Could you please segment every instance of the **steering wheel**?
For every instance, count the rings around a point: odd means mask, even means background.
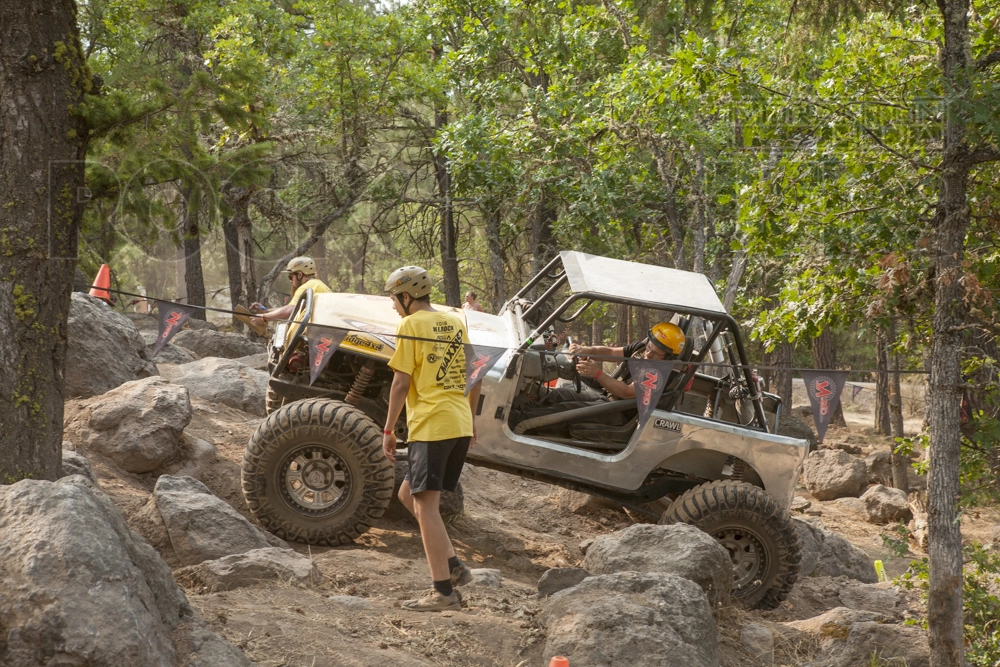
[[[577,368],[577,364],[579,360],[579,356],[572,356],[573,374],[573,378],[574,386],[576,393],[582,392],[581,377]]]

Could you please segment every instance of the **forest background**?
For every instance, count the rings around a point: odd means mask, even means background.
[[[326,0],[88,0],[77,4],[78,45],[73,34],[44,57],[64,66],[69,89],[80,92],[61,141],[86,149],[85,185],[74,190],[82,209],[78,264],[88,278],[108,262],[120,289],[204,306],[281,301],[278,272],[293,255],[310,254],[319,260],[321,276],[337,289],[377,293],[387,272],[401,264],[423,263],[437,279],[437,301],[456,305],[467,288],[494,310],[559,249],[573,249],[702,272],[715,281],[767,365],[932,370],[929,402],[932,650],[935,664],[957,664],[962,644],[957,484],[961,480],[967,504],[997,498],[998,453],[995,401],[998,175],[1000,124],[1000,8],[995,3],[946,0],[930,4],[763,0],[726,2],[418,0],[400,5]],[[619,343],[642,334],[649,315],[624,311],[596,313],[575,336]],[[893,385],[899,374],[879,372],[876,427],[896,436]],[[8,309],[31,331],[35,289],[29,280]],[[770,389],[790,398],[791,372],[769,371]],[[965,391],[974,413],[959,434],[959,399]],[[71,187],[51,201],[73,221]],[[40,318],[66,322],[58,304]],[[18,366],[10,387],[33,377]],[[3,236],[5,248],[35,240]],[[10,348],[21,350],[17,323]]]

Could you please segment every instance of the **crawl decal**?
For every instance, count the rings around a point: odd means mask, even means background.
[[[810,371],[803,370],[801,372],[810,402],[819,442],[822,442],[827,428],[838,405],[849,371],[814,370]]]
[[[314,327],[307,327],[306,336],[308,342],[310,366],[310,386],[314,383],[338,348],[345,336],[346,331]]]
[[[628,363],[635,390],[635,397],[637,401],[639,429],[642,430],[655,409],[663,392],[673,367],[673,362],[655,361],[636,358],[628,358]]]
[[[466,396],[475,385],[482,380],[489,371],[507,350],[505,348],[465,343]]]
[[[181,328],[186,321],[196,312],[195,308],[185,305],[159,301],[158,305],[159,315],[159,331],[152,354],[154,358],[160,350]]]

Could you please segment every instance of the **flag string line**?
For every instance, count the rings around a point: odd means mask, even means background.
[[[682,362],[675,360],[644,360],[654,363],[676,365],[691,365],[703,368],[748,369],[752,371],[773,370],[789,372],[831,372],[903,374],[929,375],[928,371],[920,370],[894,370],[862,369],[821,369],[801,367],[731,364],[724,363],[687,361]],[[193,304],[185,304],[160,298],[92,285],[91,287],[106,292],[143,299],[169,305],[233,315],[248,316],[232,310]],[[385,332],[364,331],[354,328],[309,322],[306,326],[315,328],[349,332],[355,332],[382,337],[436,343],[448,343],[449,341]],[[606,355],[569,355],[567,351],[535,350],[546,355],[555,355],[578,356],[600,361],[620,362],[626,360],[622,357]],[[267,322],[284,323],[295,323],[297,320],[286,320],[272,319]],[[481,344],[481,347],[501,348],[501,346]],[[504,348],[508,351],[519,348]],[[480,345],[466,341],[467,344]],[[250,313],[251,318],[258,316]]]

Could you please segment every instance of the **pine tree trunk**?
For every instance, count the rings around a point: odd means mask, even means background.
[[[254,260],[254,245],[252,233],[252,222],[245,208],[242,214],[236,217],[234,221],[237,232],[239,256],[241,291],[244,296],[245,306],[249,306],[257,290],[256,270]]]
[[[814,368],[831,370],[836,369],[836,347],[832,336],[829,329],[824,329],[820,335],[812,340],[812,351]],[[831,425],[841,427],[846,427],[846,422],[843,413],[842,403],[839,402],[832,416],[830,423]]]
[[[909,457],[895,452],[895,439],[904,437],[900,380],[899,369],[899,357],[895,354],[888,354],[888,365],[890,433],[893,439],[893,451],[891,455],[891,463],[893,483],[893,487],[909,493],[909,487],[908,470],[910,466]],[[895,328],[893,324],[889,330],[889,341],[895,341]]]
[[[883,435],[891,434],[889,402],[889,374],[888,347],[890,343],[885,326],[876,326],[875,333],[876,359],[875,398],[874,426],[877,432]]]
[[[929,568],[928,617],[931,667],[957,667],[963,664],[963,593],[962,548],[959,511],[960,409],[963,384],[961,373],[961,326],[965,323],[966,311],[963,277],[964,243],[969,223],[967,192],[969,165],[963,162],[967,152],[965,118],[971,66],[967,59],[971,48],[968,24],[969,0],[939,0],[944,26],[941,59],[943,74],[943,96],[945,103],[941,179],[936,213],[933,222],[933,252],[935,279],[929,406],[930,434],[930,456],[928,488]]]
[[[74,1],[70,0],[8,0],[0,3],[0,196],[4,205],[0,209],[0,322],[0,485],[26,478],[56,480],[61,474],[61,450],[63,419],[63,393],[70,294],[76,264],[77,234],[82,212],[77,193],[84,184],[83,160],[86,152],[87,128],[81,117],[69,111],[81,102],[92,78],[81,51]]]
[[[234,216],[223,218],[222,225],[225,247],[225,253],[231,305],[235,307],[242,302],[242,284],[240,279],[239,252],[239,243],[238,232],[233,221]],[[240,332],[244,331],[244,324],[233,315],[232,324],[235,331]]]
[[[451,188],[451,174],[447,158],[442,154],[435,154],[434,159],[435,176],[440,202],[439,206],[440,228],[440,246],[443,274],[443,288],[447,305],[457,307],[461,305],[462,300],[457,253],[457,233],[454,217]],[[448,124],[448,114],[444,108],[438,107],[435,111],[435,126],[436,134],[440,134]]]
[[[553,225],[557,219],[557,211],[544,192],[533,213],[532,239],[534,252],[532,266],[532,275],[540,271],[555,255],[557,251],[553,231]]]
[[[504,260],[500,235],[501,221],[501,214],[498,206],[490,206],[486,212],[486,227],[487,245],[489,257],[490,275],[489,287],[493,314],[497,313],[505,302],[504,285]]]
[[[618,347],[622,347],[630,343],[629,334],[629,309],[627,305],[619,304],[614,304],[614,310],[616,323],[615,328],[615,335],[614,346]]]
[[[793,348],[791,344],[784,342],[779,345],[777,349],[781,352],[775,359],[775,365],[780,367],[781,370],[777,371],[775,379],[776,393],[781,397],[782,403],[786,410],[791,410],[793,397],[792,395],[793,387],[793,374],[791,370],[793,362]]]
[[[315,243],[311,252],[312,257],[316,266],[317,276],[323,282],[328,284],[329,270],[327,259],[327,254],[326,241],[324,236],[320,236]]]
[[[185,192],[184,198],[185,212],[183,245],[185,266],[185,285],[188,304],[198,306],[206,306],[205,289],[202,269],[198,204],[192,201],[193,189],[189,188]],[[206,320],[206,312],[202,309],[197,309],[191,319]]]

